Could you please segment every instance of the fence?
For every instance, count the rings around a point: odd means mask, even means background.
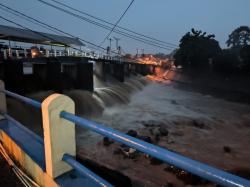
[[[76,161],[74,157],[76,153],[75,148],[75,124],[88,129],[97,133],[103,135],[137,150],[159,159],[169,164],[173,165],[186,171],[201,177],[219,185],[239,187],[250,186],[250,181],[202,163],[162,148],[130,136],[101,124],[79,117],[74,114],[74,102],[69,97],[58,94],[54,94],[45,99],[42,103],[36,101],[16,94],[6,90],[0,86],[0,101],[4,100],[4,94],[15,98],[25,103],[33,106],[42,110],[43,125],[44,131],[44,141],[46,164],[46,172],[53,178],[59,176],[73,168],[83,175],[86,176],[101,186],[113,186]],[[6,109],[2,109],[2,111],[6,111]]]
[[[45,49],[42,51],[33,51],[33,53],[31,49],[10,49],[12,48],[5,49],[1,49],[0,47],[0,56],[2,56],[4,60],[13,59],[31,58],[40,57],[59,57],[66,56],[81,57],[85,57],[93,59],[97,59],[116,60],[120,60],[121,58],[118,54],[118,56],[105,55],[100,53],[89,52],[86,52],[74,50],[73,51],[69,50],[63,50],[55,49],[51,50]]]

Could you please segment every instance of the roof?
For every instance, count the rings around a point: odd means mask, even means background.
[[[69,46],[74,45],[78,46],[82,46],[86,45],[84,44],[77,38],[63,36],[46,33],[31,30],[27,30],[10,26],[0,25],[0,39],[4,40],[19,41],[17,42],[33,43],[49,45],[58,45]]]

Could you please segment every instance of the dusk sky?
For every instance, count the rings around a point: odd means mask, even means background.
[[[250,0],[135,0],[135,1],[119,25],[155,38],[178,45],[181,37],[193,27],[216,35],[216,39],[220,42],[221,47],[226,47],[225,42],[231,31],[241,25],[246,25],[250,26]],[[2,3],[24,13],[75,35],[92,42],[98,44],[104,39],[108,31],[80,20],[64,13],[47,6],[35,0],[1,0]],[[60,0],[73,7],[106,20],[110,22],[115,23],[127,7],[131,0]],[[144,48],[146,53],[153,53],[162,52],[169,53],[169,51],[150,46],[116,34],[111,34],[121,39],[120,44],[125,52],[130,52],[135,53],[137,48]],[[38,31],[51,32],[30,23],[0,10],[0,14],[5,17]],[[6,25],[10,24],[0,19],[0,24]],[[106,47],[110,42],[106,41],[103,46]],[[50,0],[45,1],[52,3]]]

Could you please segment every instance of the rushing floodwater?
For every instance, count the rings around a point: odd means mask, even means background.
[[[65,93],[75,101],[78,115],[97,121],[115,129],[125,132],[131,129],[137,130],[140,135],[149,135],[148,129],[145,127],[145,123],[154,126],[162,124],[168,129],[169,133],[166,139],[161,139],[157,144],[161,146],[198,160],[223,169],[230,170],[237,168],[250,168],[250,150],[246,148],[250,143],[250,106],[220,99],[194,92],[177,89],[173,83],[166,81],[162,83],[157,83],[150,81],[143,77],[135,76],[130,76],[124,84],[110,78],[108,82],[104,82],[95,77],[95,93],[79,90],[65,91]],[[98,143],[103,137],[82,128],[77,127],[77,146],[78,154],[86,156],[115,170],[122,170],[123,173],[132,178],[134,177],[133,173],[137,173],[142,179],[142,182],[146,177],[151,186],[158,186],[164,184],[166,177],[166,172],[161,168],[148,165],[148,162],[138,161],[136,166],[134,161],[125,161],[114,155]],[[36,111],[31,107],[25,108],[24,104],[8,99],[8,109],[12,115],[16,117],[21,122],[42,135],[43,132],[40,117],[40,111]],[[41,100],[54,92],[48,91],[29,95],[29,97]],[[153,172],[157,172],[158,178],[152,178],[152,172],[147,172],[149,167]],[[230,154],[223,151],[223,146],[228,146],[231,150]],[[198,120],[198,124],[193,122]],[[23,116],[29,116],[24,119]]]

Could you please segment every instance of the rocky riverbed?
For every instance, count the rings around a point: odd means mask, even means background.
[[[213,166],[236,174],[249,179],[250,173],[250,149],[248,149],[250,142],[250,105],[243,102],[234,102],[233,99],[225,100],[221,91],[219,97],[210,93],[217,91],[208,92],[204,91],[199,93],[197,89],[193,90],[190,86],[188,90],[181,82],[181,84],[171,82],[167,79],[157,76],[152,79],[158,81],[145,84],[140,78],[135,77],[126,83],[117,83],[112,89],[101,84],[93,95],[82,91],[75,91],[68,94],[75,100],[77,107],[78,115],[100,122],[108,126],[141,139]],[[154,187],[159,186],[215,186],[210,183],[179,169],[131,149],[125,146],[86,130],[77,127],[77,154],[80,160],[103,174],[107,174],[114,173],[119,179],[116,186],[146,186]],[[11,115],[35,132],[42,136],[43,134],[40,111],[32,108],[10,99],[8,99],[8,109]],[[50,92],[42,92],[28,97],[37,99],[41,101],[52,93]],[[93,115],[86,115],[85,111],[93,111]],[[114,181],[113,176],[106,176],[105,180],[110,178]],[[96,110],[102,112],[96,112],[100,115],[94,115]],[[101,98],[103,102],[98,102]],[[32,112],[33,115],[28,115]],[[100,98],[96,99],[98,95]]]
[[[103,116],[96,119],[97,121],[105,123],[109,126],[127,133],[143,140],[157,145],[221,169],[246,177],[250,178],[250,151],[248,148],[250,141],[250,106],[248,105],[228,101],[199,93],[176,88],[174,84],[166,81],[164,84],[153,83],[148,85],[140,92],[133,95],[129,104],[105,109]],[[78,155],[91,159],[109,168],[119,171],[131,179],[133,186],[215,186],[210,183],[177,168],[154,159],[118,143],[114,143],[110,140],[96,135],[87,131],[78,134]]]

